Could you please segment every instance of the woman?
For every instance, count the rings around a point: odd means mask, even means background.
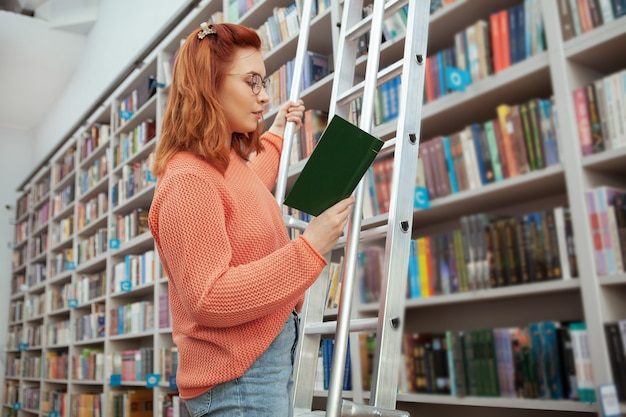
[[[238,25],[202,23],[201,29],[190,34],[178,53],[153,170],[158,179],[148,221],[169,283],[170,308],[173,321],[173,338],[179,352],[179,365],[176,377],[179,393],[193,416],[286,416],[291,414],[291,378],[297,331],[297,315],[305,291],[319,275],[326,262],[323,256],[334,247],[347,221],[353,196],[341,201],[311,221],[302,236],[290,242],[282,217],[282,213],[271,192],[276,180],[286,121],[293,121],[299,129],[304,110],[302,102],[286,104],[279,110],[271,127],[263,135],[263,107],[268,102],[266,70],[260,50],[261,42],[255,31]]]

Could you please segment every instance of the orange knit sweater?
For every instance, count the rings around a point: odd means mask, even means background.
[[[173,323],[173,339],[179,350],[179,364],[176,380],[182,399],[189,399],[201,394],[219,383],[239,377],[267,348],[280,331],[295,306],[300,304],[305,291],[321,273],[327,261],[302,237],[290,242],[279,207],[270,191],[276,181],[282,138],[266,133],[262,138],[266,150],[247,163],[231,151],[230,163],[224,174],[191,153],[179,152],[168,163],[165,171],[158,180],[149,215],[149,224],[165,271],[169,279],[169,300]]]

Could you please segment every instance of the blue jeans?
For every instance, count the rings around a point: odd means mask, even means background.
[[[292,377],[295,349],[298,337],[298,316],[292,312],[281,331],[269,347],[240,378],[219,384],[207,392],[197,397],[184,401],[191,417],[291,417],[293,412],[292,407],[292,401],[293,381]]]

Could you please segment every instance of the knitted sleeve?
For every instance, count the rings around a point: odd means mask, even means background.
[[[209,182],[192,173],[185,173],[164,179],[153,201],[150,226],[171,282],[190,316],[200,324],[213,327],[223,327],[239,325],[257,319],[289,303],[294,305],[319,275],[327,261],[303,238],[299,238],[259,259],[232,267],[231,237],[226,230],[226,217],[229,205]]]
[[[265,150],[255,155],[250,162],[250,166],[261,179],[270,191],[274,187],[277,178],[280,158],[280,154],[282,149],[283,139],[275,134],[266,131],[261,137]]]

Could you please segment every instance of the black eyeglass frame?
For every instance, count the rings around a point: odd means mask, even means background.
[[[244,77],[250,77],[249,83],[247,82],[250,86],[252,90],[253,94],[257,95],[261,93],[261,88],[263,88],[267,91],[271,81],[269,77],[263,78],[260,74],[256,73],[240,74],[231,73],[225,75],[230,75]]]

